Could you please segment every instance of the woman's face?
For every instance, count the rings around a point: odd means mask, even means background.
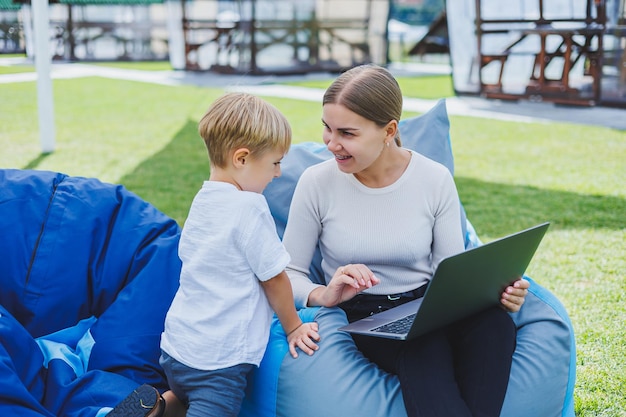
[[[370,168],[376,162],[385,146],[385,142],[388,138],[387,129],[351,111],[341,104],[324,104],[322,119],[324,126],[323,140],[327,147],[333,154],[340,170],[345,173],[355,174]]]

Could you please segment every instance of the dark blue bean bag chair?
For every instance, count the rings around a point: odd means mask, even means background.
[[[176,222],[121,186],[102,183],[95,179],[71,177],[59,173],[24,170],[0,170],[0,334],[0,416],[89,416],[104,415],[141,383],[149,383],[162,390],[168,387],[158,362],[160,336],[166,311],[178,286],[180,263],[177,254],[179,228]]]

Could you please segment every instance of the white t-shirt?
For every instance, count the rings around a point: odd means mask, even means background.
[[[373,188],[365,186],[352,175],[341,172],[333,159],[308,168],[301,176],[294,192],[283,242],[292,259],[287,269],[293,289],[297,307],[305,306],[311,291],[318,286],[308,279],[309,267],[318,241],[322,256],[322,267],[327,284],[338,267],[348,264],[363,263],[371,269],[381,282],[364,293],[373,294],[394,294],[413,290],[430,280],[438,264],[443,258],[461,252],[464,248],[460,217],[460,204],[453,178],[447,168],[415,152],[411,152],[411,159],[406,170],[397,181],[387,187]]]
[[[180,239],[179,254],[182,264],[179,288],[167,314],[160,347],[174,359],[192,368],[203,370],[221,369],[243,363],[258,365],[262,359],[269,336],[269,328],[273,313],[260,282],[273,278],[284,270],[290,259],[277,234],[275,224],[263,195],[251,192],[240,191],[232,184],[207,180],[194,199]]]

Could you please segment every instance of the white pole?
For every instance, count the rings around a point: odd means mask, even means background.
[[[182,6],[180,0],[169,0],[165,2],[167,13],[167,25],[169,40],[169,51],[170,63],[175,70],[184,70],[186,63],[184,34],[182,25],[183,17]]]
[[[42,153],[50,153],[54,151],[55,145],[55,132],[54,115],[53,96],[51,74],[51,63],[49,29],[49,15],[48,0],[32,0],[33,25],[33,29],[35,36],[35,60],[37,76],[37,86],[38,108],[40,137]]]
[[[23,26],[24,35],[25,43],[25,48],[27,57],[34,57],[34,40],[32,16],[32,8],[30,4],[25,4],[21,7]]]

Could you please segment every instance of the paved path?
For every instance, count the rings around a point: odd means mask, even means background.
[[[292,80],[332,79],[336,75],[323,73],[292,76],[262,76],[230,75],[205,72],[167,71],[145,71],[114,68],[80,63],[64,64],[56,64],[52,64],[52,78],[57,79],[96,76],[167,85],[193,85],[207,87],[217,87],[248,92],[259,95],[281,97],[320,102],[324,90],[276,84]],[[622,109],[596,106],[592,107],[560,106],[548,102],[512,101],[496,100],[462,96],[446,98],[448,114],[521,122],[560,122],[602,126],[626,131],[626,109]],[[449,73],[449,66],[423,65],[410,68],[404,67],[391,67],[391,71],[398,75],[420,75]],[[406,110],[424,112],[432,108],[436,101],[422,99],[406,98],[404,105]],[[36,81],[36,73],[30,72],[0,75],[0,90],[3,83],[24,82]],[[24,59],[0,58],[0,65],[20,65]]]

